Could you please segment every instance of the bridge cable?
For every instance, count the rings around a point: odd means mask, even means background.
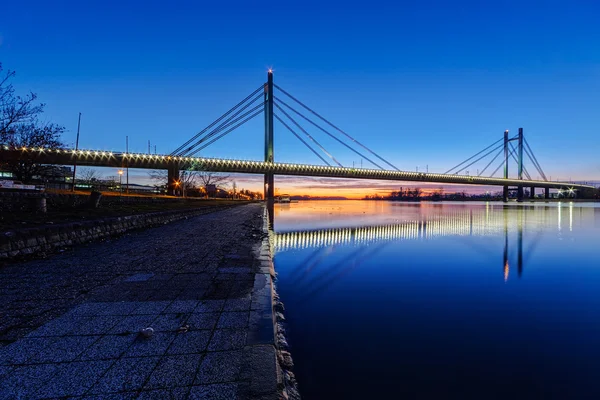
[[[543,172],[535,162],[532,157],[532,156],[525,146],[524,149],[524,150],[526,154],[529,158],[532,163],[538,172],[543,177],[541,178],[547,181],[547,180],[544,175]]]
[[[262,113],[263,113],[263,110],[259,110],[252,115],[246,118],[245,119],[226,131],[221,134],[220,135],[196,150],[191,154],[187,155],[191,157],[208,146],[221,138],[239,127]]]
[[[196,147],[200,144],[214,136],[218,133],[240,120],[252,112],[259,108],[263,107],[263,103],[259,104],[250,110],[240,116],[242,112],[262,98],[262,94],[260,94],[238,110],[210,132],[196,142],[185,150],[180,152],[178,155],[182,155],[186,154],[190,152]]]
[[[474,164],[478,162],[484,158],[488,156],[499,149],[503,148],[503,144],[500,144],[485,154],[469,164],[463,167],[455,172],[453,173],[456,175],[460,174],[460,173]]]
[[[527,149],[525,147],[524,150],[526,154],[529,158],[532,163],[538,172],[545,181],[547,181],[547,180],[544,175],[540,168],[536,164],[533,159],[531,155]]]
[[[211,138],[223,130],[227,128],[238,121],[242,119],[246,116],[259,108],[263,108],[263,103],[259,104],[250,110],[242,114],[241,113],[257,101],[261,99],[262,95],[258,95],[255,99],[248,103],[238,110],[210,132],[200,139],[195,143],[177,154],[179,156],[183,156],[191,152],[196,147],[205,141]]]
[[[479,176],[481,176],[489,167],[502,153],[503,152],[503,148],[501,148],[499,152],[496,155],[486,166],[478,175]]]
[[[490,176],[491,179],[497,172],[505,163],[505,160],[502,160],[502,162],[500,164],[494,171]],[[510,151],[509,156],[509,157],[514,153],[515,149],[514,148]]]
[[[513,151],[509,154],[511,154],[513,159],[517,164],[518,165],[519,163],[517,157],[513,154],[516,152],[516,148],[514,147],[512,143],[510,143],[510,147],[511,147]],[[526,168],[525,165],[522,166],[524,174],[526,175],[529,180],[532,180],[531,177]]]
[[[175,155],[177,153],[181,151],[188,145],[195,140],[204,133],[218,123],[224,118],[249,99],[262,90],[264,90],[264,85],[262,85],[232,108],[217,119],[185,143],[177,148],[176,150],[171,153],[171,155]]]
[[[541,165],[538,161],[534,154],[532,149],[527,141],[525,137],[524,136],[524,140],[526,147],[531,153],[530,157],[538,169],[543,178],[547,181],[548,180],[546,176],[541,167]]]
[[[297,122],[282,108],[276,103],[273,104],[293,123],[314,143],[329,157],[339,166],[342,167],[344,166],[334,157],[315,139]]]
[[[523,136],[523,140],[525,144],[525,148],[529,150],[530,154],[531,154],[532,160],[540,169],[541,170],[541,165],[538,161],[534,154],[532,149],[529,144],[526,138],[524,137]],[[541,171],[539,172],[543,173],[543,171]]]
[[[371,163],[381,169],[383,170],[385,169],[370,159],[341,140],[307,117],[279,98],[277,96],[276,101],[282,104],[289,109],[323,132],[338,142],[358,155]]]
[[[216,131],[210,135],[212,136],[204,138],[201,142],[197,143],[200,144],[207,140],[211,138],[218,133],[228,128],[232,125],[238,122],[254,112],[257,114],[253,114],[250,118],[245,119],[242,123],[237,125],[233,128],[229,130],[224,134],[219,135],[218,137],[210,141],[209,143],[194,151],[194,155],[195,154],[202,149],[224,136],[262,112],[263,105],[259,104],[250,110],[235,119],[227,124],[217,131]]]
[[[322,156],[307,143],[290,127],[281,119],[278,115],[274,114],[274,117],[286,127],[293,134],[307,147],[319,158],[326,164],[329,166],[331,166]]]
[[[476,157],[480,154],[484,152],[492,147],[496,145],[500,142],[504,140],[503,138],[495,142],[491,145],[482,150],[464,161],[460,163],[454,167],[445,172],[444,173],[444,174],[448,174],[453,170],[459,167],[472,159]]]
[[[279,86],[275,84],[274,85],[276,88],[306,109],[323,121],[336,130],[351,140],[356,144],[360,146],[388,165],[397,171],[401,171],[399,169],[367,147],[339,128],[307,106],[299,100],[294,97]]]

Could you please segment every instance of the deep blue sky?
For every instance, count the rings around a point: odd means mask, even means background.
[[[162,152],[170,152],[265,81],[267,67],[274,67],[276,82],[404,170],[425,169],[442,172],[501,137],[505,128],[515,133],[521,125],[547,174],[555,178],[600,179],[600,3],[593,1],[483,1],[341,2],[274,1],[202,2],[13,1],[3,5],[0,17],[0,60],[6,68],[18,71],[15,83],[19,91],[32,90],[47,104],[46,118],[69,128],[65,141],[74,144],[78,111],[83,113],[80,147],[123,151],[126,134],[132,151],[146,151],[148,138]],[[233,158],[262,159],[263,123],[259,120],[207,149],[203,155]],[[280,125],[276,125],[276,161],[321,162]],[[320,139],[344,165],[359,161],[359,157],[325,139]]]

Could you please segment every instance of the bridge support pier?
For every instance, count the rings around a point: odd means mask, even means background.
[[[517,189],[517,202],[523,202],[524,196],[524,189],[522,185],[519,185]]]
[[[179,163],[172,163],[168,166],[167,195],[176,196],[180,188],[180,178]]]
[[[530,197],[531,199],[535,199],[535,187],[532,186],[530,189]]]
[[[545,199],[550,199],[550,188],[548,187],[545,188],[545,193],[544,195]]]
[[[508,202],[509,196],[509,190],[508,186],[503,186],[503,202]]]

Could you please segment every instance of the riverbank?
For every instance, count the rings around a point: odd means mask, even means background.
[[[280,399],[283,394],[284,380],[277,359],[276,331],[273,304],[272,264],[268,237],[264,232],[263,205],[249,204],[186,219],[160,227],[126,234],[118,239],[79,246],[45,260],[34,260],[0,267],[0,282],[3,317],[0,321],[0,397],[42,398],[46,397],[93,396],[100,398],[200,398]],[[152,328],[146,336],[139,334],[143,328]]]
[[[113,193],[102,193],[97,206],[91,204],[92,198],[89,192],[77,192],[37,193],[0,191],[0,232],[12,230],[75,222],[83,222],[106,218],[119,217],[166,211],[180,211],[210,207],[220,207],[248,203],[242,200],[188,198],[161,196],[120,195]],[[40,209],[41,203],[43,199],[43,209]]]

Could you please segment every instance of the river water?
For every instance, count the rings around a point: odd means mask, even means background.
[[[375,201],[311,201],[275,205],[273,232],[278,291],[286,309],[286,333],[295,365],[294,369],[303,399],[472,399],[600,399],[600,205],[581,203],[424,203],[410,203]]]

